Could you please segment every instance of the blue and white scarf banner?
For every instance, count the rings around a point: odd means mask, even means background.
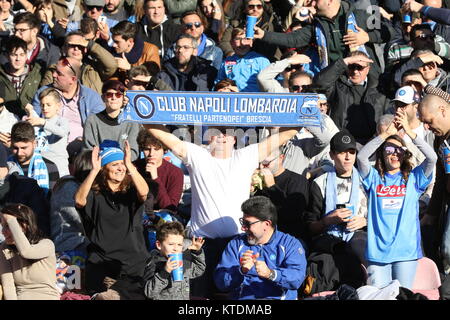
[[[301,126],[321,126],[321,113],[317,106],[318,94],[303,94],[253,93],[186,92],[158,91],[130,91],[125,92],[130,101],[120,114],[119,121],[132,121],[141,123],[164,124],[182,124],[215,126],[240,126],[244,127],[267,126],[296,127]]]

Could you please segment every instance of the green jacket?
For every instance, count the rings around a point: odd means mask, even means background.
[[[8,78],[5,69],[5,65],[0,65],[0,85],[4,86],[5,90],[5,94],[4,99],[6,108],[11,112],[15,114],[20,118],[26,115],[25,106],[29,103],[31,103],[33,97],[40,86],[41,81],[43,77],[44,70],[40,64],[36,63],[31,65],[31,69],[24,80],[20,94],[17,94],[16,90],[11,82]]]

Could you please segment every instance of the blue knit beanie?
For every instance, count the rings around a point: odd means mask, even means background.
[[[102,167],[111,162],[119,160],[124,160],[124,153],[120,148],[120,144],[116,141],[108,140],[104,140],[100,145],[100,149],[101,165]]]

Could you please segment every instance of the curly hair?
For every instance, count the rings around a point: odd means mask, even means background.
[[[385,141],[376,151],[376,157],[375,168],[378,172],[384,181],[385,174],[387,170],[384,158],[384,149],[389,140],[395,140],[401,143],[404,148],[406,145],[404,141],[400,136],[396,135],[390,135]],[[408,180],[409,174],[413,168],[413,166],[411,162],[412,154],[410,151],[406,150],[404,154],[402,162],[400,168],[401,173],[404,180],[406,183]]]

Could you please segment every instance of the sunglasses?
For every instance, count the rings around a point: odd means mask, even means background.
[[[384,149],[384,150],[387,155],[391,155],[395,153],[398,155],[402,155],[406,152],[405,151],[404,147],[398,147],[390,146],[386,146]]]
[[[291,91],[302,91],[304,86],[302,85],[294,85],[290,87]]]
[[[433,34],[419,34],[421,35],[417,35],[416,38],[423,39],[421,40],[429,39],[433,40],[435,37],[435,35]]]
[[[349,66],[348,64],[348,69],[350,70],[354,70],[361,71],[368,67],[369,66],[362,66],[358,64],[350,64]]]
[[[75,70],[68,60],[67,58],[64,58],[59,61],[61,61],[63,66],[68,67],[71,69],[74,74],[74,75],[78,75],[77,74]]]
[[[195,22],[193,23],[185,23],[184,26],[186,29],[192,29],[193,27],[198,28],[199,28],[203,25],[202,24],[201,22]]]
[[[112,98],[114,95],[116,98],[120,98],[123,97],[123,93],[121,92],[114,92],[116,93],[111,92],[107,92],[103,95],[107,98]]]
[[[251,10],[254,9],[259,9],[259,10],[263,8],[263,5],[262,4],[258,4],[254,5],[253,4],[249,4],[248,6],[247,4],[247,8]]]
[[[99,11],[103,10],[103,6],[87,6],[88,11],[93,11],[91,10],[96,9],[98,11]]]
[[[79,44],[67,44],[68,48],[70,48],[75,49],[75,48],[81,51],[83,51],[86,47]]]
[[[147,87],[149,83],[149,81],[143,81],[132,79],[132,83],[137,86],[140,86]]]
[[[294,70],[298,70],[302,68],[302,65],[300,64],[296,64],[298,65],[292,65],[286,68],[285,71],[289,71],[287,72]]]
[[[4,107],[5,105],[4,101],[3,103],[2,101],[0,104],[0,107]]]
[[[262,220],[258,220],[253,222],[248,222],[250,221],[245,220],[242,218],[240,218],[239,221],[242,227],[246,228],[244,229],[248,229],[252,226],[251,225],[255,224],[259,222],[262,222]]]
[[[436,68],[436,63],[432,61],[433,62],[429,62],[423,65],[422,68],[423,68],[426,69],[424,68],[432,69]]]

